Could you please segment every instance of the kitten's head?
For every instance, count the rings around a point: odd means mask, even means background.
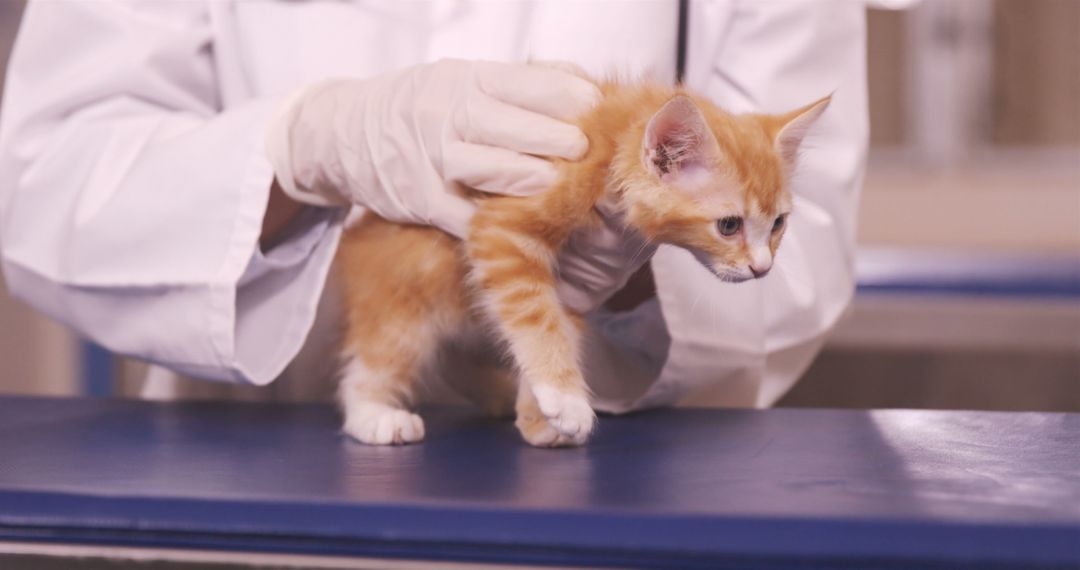
[[[624,171],[621,182],[623,203],[629,223],[653,241],[672,244],[689,250],[705,266],[725,281],[739,282],[764,276],[771,268],[792,207],[788,183],[804,134],[830,103],[830,96],[797,110],[779,115],[730,115],[706,103],[698,104],[691,97],[679,94],[667,101],[645,124],[634,165]],[[629,161],[629,153],[624,153],[624,163]]]

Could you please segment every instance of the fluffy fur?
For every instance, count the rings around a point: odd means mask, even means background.
[[[392,223],[368,214],[345,233],[337,261],[346,306],[345,361],[340,390],[347,434],[367,444],[415,443],[424,437],[423,419],[409,411],[420,370],[436,358],[459,377],[456,387],[495,413],[516,411],[516,424],[527,443],[538,446],[581,445],[588,439],[596,421],[579,363],[582,320],[562,305],[556,295],[556,253],[573,230],[600,222],[598,208],[647,241],[685,247],[721,279],[738,282],[767,274],[783,235],[791,205],[787,182],[805,131],[826,108],[829,98],[782,115],[732,115],[681,89],[648,84],[624,85],[604,84],[602,101],[578,122],[590,141],[589,152],[578,162],[559,162],[560,180],[550,191],[529,198],[482,196],[467,239],[460,242],[433,228]]]

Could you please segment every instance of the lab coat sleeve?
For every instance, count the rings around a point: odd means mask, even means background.
[[[274,379],[298,351],[314,319],[315,309],[339,237],[341,212],[308,210],[288,241],[263,254],[257,246],[274,171],[263,151],[265,127],[280,101],[258,100],[222,108],[214,55],[213,24],[205,2],[40,2],[28,5],[10,65],[0,118],[0,250],[5,278],[13,294],[115,352],[135,356],[202,378],[265,384]]]
[[[858,194],[862,183],[868,139],[868,119],[865,70],[865,8],[859,1],[692,2],[687,83],[731,112],[779,112],[801,106],[834,92],[832,104],[804,141],[798,168],[792,179],[794,211],[771,273],[763,279],[735,285],[719,282],[687,252],[663,245],[652,260],[658,300],[639,307],[632,315],[595,319],[600,338],[600,369],[611,369],[614,361],[640,363],[616,375],[618,383],[635,395],[628,399],[604,396],[620,391],[598,377],[601,408],[616,411],[675,403],[732,406],[769,406],[781,397],[805,371],[851,300],[854,288],[853,263]],[[632,379],[634,373],[654,376],[647,382]]]

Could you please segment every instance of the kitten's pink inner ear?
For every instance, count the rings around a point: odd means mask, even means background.
[[[678,95],[670,100],[654,114],[647,125],[643,141],[642,156],[646,168],[653,174],[666,180],[676,176],[689,166],[705,166],[718,145],[706,122],[704,115],[688,96]]]
[[[776,148],[785,164],[792,167],[796,160],[800,146],[810,128],[824,112],[831,101],[831,94],[813,103],[780,116],[778,116],[782,125],[775,137]]]

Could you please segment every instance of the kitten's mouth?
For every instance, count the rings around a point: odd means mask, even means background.
[[[694,250],[690,250],[698,261],[721,281],[731,283],[739,283],[753,279],[755,276],[748,269],[740,270],[724,265],[717,266],[707,254],[703,252]]]
[[[747,272],[739,272],[731,270],[727,268],[716,268],[709,265],[709,268],[720,281],[731,283],[739,283],[754,279],[754,274]]]

